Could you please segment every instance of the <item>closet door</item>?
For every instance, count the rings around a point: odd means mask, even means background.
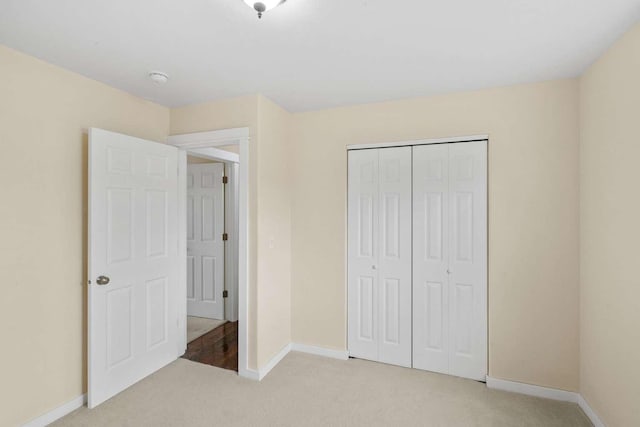
[[[411,219],[411,147],[400,147],[379,149],[379,218],[380,222],[379,281],[380,314],[379,319],[379,361],[407,367],[411,367],[411,324],[412,320],[411,311],[411,238],[412,234]]]
[[[441,373],[449,373],[449,278],[447,273],[449,264],[449,144],[420,145],[413,148],[413,329],[413,367]]]
[[[451,144],[449,149],[450,237],[449,277],[450,300],[450,374],[477,380],[485,380],[487,371],[487,169],[486,141]]]
[[[414,147],[413,213],[414,231],[413,258],[413,367],[480,380],[484,380],[487,369],[486,297],[487,262],[486,141],[478,142],[418,146]]]
[[[378,221],[379,199],[378,170],[378,150],[360,150],[348,152],[348,327],[349,351],[351,356],[365,359],[378,360],[378,319],[379,313],[377,264],[378,260],[378,236],[379,232]]]
[[[349,151],[348,232],[348,315],[349,350],[352,356],[404,366],[411,367],[411,147]]]

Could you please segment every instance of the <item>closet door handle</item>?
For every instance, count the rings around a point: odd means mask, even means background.
[[[372,270],[376,270],[377,269],[376,265],[372,265]]]
[[[448,268],[446,271],[447,274],[451,274],[452,273]]]

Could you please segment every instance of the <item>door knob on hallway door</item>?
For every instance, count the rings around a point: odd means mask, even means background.
[[[372,265],[372,270],[376,270],[378,268],[374,265]]]
[[[96,281],[97,284],[100,285],[106,285],[110,282],[110,278],[106,276],[99,276]]]

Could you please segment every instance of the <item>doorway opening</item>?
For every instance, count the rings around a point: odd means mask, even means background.
[[[179,186],[180,263],[180,300],[182,312],[179,317],[183,322],[182,357],[221,368],[235,370],[242,376],[253,377],[247,366],[247,282],[248,172],[244,166],[248,164],[248,152],[249,132],[248,127],[215,131],[169,136],[168,143],[180,149],[178,160]]]
[[[230,180],[238,163],[231,160],[226,161],[187,150],[187,348],[183,358],[221,368],[238,371],[237,287],[237,248],[237,192]],[[233,153],[236,146],[218,148]]]

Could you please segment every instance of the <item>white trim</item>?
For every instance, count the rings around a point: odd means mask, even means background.
[[[291,351],[292,344],[287,344],[263,367],[258,369],[259,378],[257,379],[261,380]]]
[[[249,317],[248,313],[249,283],[249,255],[250,251],[249,232],[249,164],[249,141],[248,137],[240,143],[240,162],[238,197],[239,201],[238,246],[238,252],[239,256],[238,263],[238,317],[239,321],[238,326],[238,365],[243,367],[243,371],[239,371],[240,374],[249,369],[248,364],[248,321]]]
[[[182,284],[182,278],[186,278],[184,286],[180,286],[177,292],[178,304],[178,320],[177,318],[178,329],[177,358],[186,352],[187,346],[187,288],[186,284],[187,270],[187,175],[188,166],[187,152],[179,149],[178,154],[178,258],[179,266],[178,264],[179,283]]]
[[[239,155],[235,153],[228,151],[212,147],[206,148],[189,149],[189,155],[196,157],[223,161],[225,163],[239,163]]]
[[[605,427],[605,425],[589,405],[582,395],[578,395],[578,404],[585,414],[590,420],[595,427]]]
[[[253,371],[248,368],[248,298],[249,268],[248,264],[250,247],[249,236],[249,170],[249,128],[235,128],[215,131],[168,136],[167,142],[183,150],[189,151],[195,149],[232,145],[239,145],[240,149],[239,161],[240,165],[238,185],[239,213],[238,240],[238,345],[238,371],[239,375],[247,378],[256,379]],[[186,210],[186,185],[179,187],[179,200],[185,201],[184,208]],[[180,277],[181,287],[185,293],[186,302],[186,264],[185,271]],[[180,242],[186,249],[186,227],[180,231]],[[184,312],[179,315],[186,320],[186,303]],[[179,169],[179,174],[186,174],[186,168]],[[186,348],[186,335],[182,346]]]
[[[574,392],[551,388],[506,380],[494,378],[487,376],[486,379],[486,384],[488,388],[512,392],[555,400],[577,403],[578,401],[578,393]]]
[[[242,369],[244,370],[238,372],[239,376],[247,379],[256,381],[260,381],[260,375],[258,371],[251,369]]]
[[[241,145],[242,141],[249,139],[249,127],[243,127],[204,132],[193,133],[169,136],[166,141],[170,144],[182,148],[191,148],[189,149],[200,148],[233,145]]]
[[[567,402],[576,403],[583,411],[595,427],[606,427],[581,394],[574,392],[517,382],[506,380],[498,379],[486,376],[486,384],[488,388],[528,395],[538,397]]]
[[[349,355],[346,350],[337,350],[303,344],[293,343],[291,347],[292,351],[307,353],[330,358],[342,360],[349,360]]]
[[[85,393],[44,414],[24,424],[23,427],[44,427],[56,421],[77,409],[85,405],[87,400]]]
[[[431,144],[448,143],[463,142],[487,140],[489,139],[489,134],[482,134],[480,135],[475,135],[452,137],[417,140],[403,141],[379,143],[359,144],[350,144],[346,146],[347,150],[369,149],[374,148],[382,148],[406,146],[425,145]]]
[[[225,230],[229,234],[229,238],[225,243],[225,288],[228,292],[228,298],[225,299],[225,319],[229,321],[234,322],[238,320],[238,267],[238,220],[239,216],[238,201],[238,163],[225,163],[225,173],[229,181],[225,189]]]

